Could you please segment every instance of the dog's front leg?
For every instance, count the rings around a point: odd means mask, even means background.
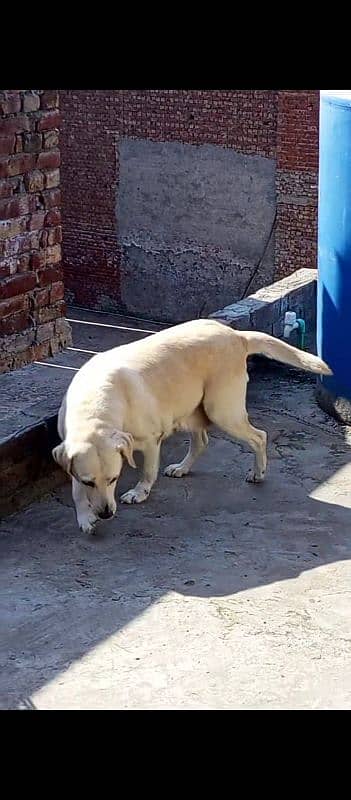
[[[171,464],[165,468],[164,475],[171,477],[181,477],[188,474],[195,461],[198,457],[208,445],[208,437],[206,429],[191,431],[191,437],[188,451],[182,461],[178,463]]]
[[[160,450],[161,442],[155,439],[145,442],[142,450],[144,457],[143,473],[142,480],[138,482],[136,486],[132,489],[123,494],[120,498],[121,502],[131,504],[136,503],[140,503],[146,500],[150,493],[151,489],[157,478],[159,468]]]
[[[94,532],[96,521],[97,523],[97,517],[93,512],[86,493],[85,487],[72,476],[72,495],[76,510],[77,520],[79,527],[83,533],[90,534]]]

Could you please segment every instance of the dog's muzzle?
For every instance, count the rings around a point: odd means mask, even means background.
[[[98,517],[101,519],[109,519],[113,517],[114,516],[114,512],[110,509],[110,507],[106,505],[104,509],[98,512]]]

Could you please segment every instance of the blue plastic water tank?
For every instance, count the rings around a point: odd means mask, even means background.
[[[322,90],[320,97],[320,136],[318,231],[318,279],[317,302],[317,345],[318,353],[330,366],[335,374],[331,377],[323,377],[322,382],[325,391],[335,396],[351,401],[351,90]]]

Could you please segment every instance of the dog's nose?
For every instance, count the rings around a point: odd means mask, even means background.
[[[113,510],[112,512],[108,505],[106,505],[104,509],[105,510],[100,511],[99,514],[99,518],[104,519],[108,519],[112,517],[113,517]]]

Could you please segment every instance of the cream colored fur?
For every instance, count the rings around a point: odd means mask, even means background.
[[[54,459],[72,476],[72,490],[79,525],[84,532],[93,532],[97,519],[111,516],[116,512],[115,489],[124,458],[134,467],[133,450],[141,451],[145,457],[141,480],[121,497],[123,503],[137,503],[145,501],[158,475],[161,442],[176,431],[189,431],[191,435],[189,450],[181,462],[167,466],[165,474],[174,477],[185,475],[208,443],[207,430],[212,422],[229,434],[250,444],[255,453],[255,465],[247,480],[262,482],[266,469],[266,433],[253,427],[246,413],[247,355],[260,353],[288,364],[321,374],[330,374],[329,368],[322,360],[263,333],[236,331],[214,320],[197,320],[172,327],[130,344],[121,346],[95,356],[80,369],[73,379],[64,399],[59,413],[58,430],[63,443],[53,450]]]

